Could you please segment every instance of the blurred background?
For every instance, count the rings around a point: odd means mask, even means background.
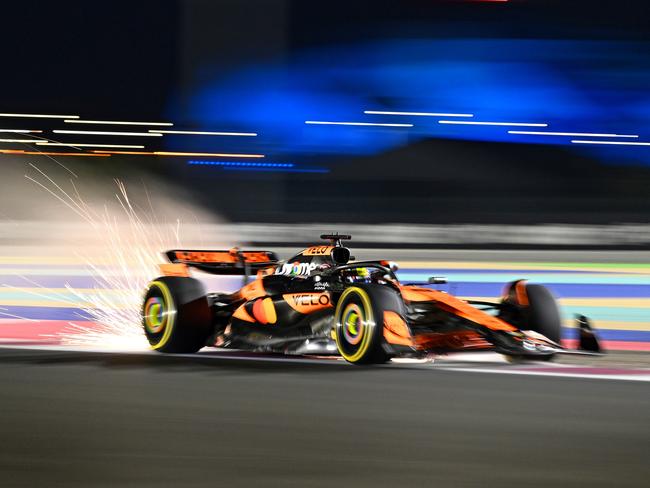
[[[46,130],[44,136],[65,143],[139,145],[145,148],[113,148],[123,152],[209,153],[214,155],[161,156],[114,154],[109,159],[77,158],[95,174],[145,172],[185,190],[194,203],[233,222],[472,224],[593,224],[648,223],[650,170],[650,44],[646,1],[623,0],[617,3],[576,0],[446,1],[423,0],[387,1],[195,0],[117,1],[101,4],[67,0],[45,4],[28,0],[3,6],[8,23],[0,35],[5,46],[0,101],[5,112],[75,115],[87,120],[163,122],[174,126],[93,125],[67,123],[62,119],[0,118],[2,128]],[[161,130],[236,133],[232,135],[166,133],[162,138],[55,133],[50,130],[137,130]],[[25,150],[24,144],[2,142],[2,149]],[[649,244],[647,234],[633,244]],[[598,245],[599,231],[591,237]]]
[[[40,1],[0,1],[0,365],[0,469],[3,486],[278,486],[505,486],[646,486],[648,480],[650,308],[650,19],[647,0],[182,0]],[[523,366],[497,359],[436,358],[436,363],[350,369],[338,361],[198,355],[192,359],[149,354],[141,329],[141,292],[158,271],[162,251],[171,248],[265,248],[287,258],[325,232],[352,233],[351,247],[356,258],[397,260],[401,281],[426,285],[428,276],[448,276],[444,291],[479,300],[498,298],[505,282],[522,278],[548,286],[558,298],[563,313],[565,346],[576,346],[575,314],[591,317],[610,356]],[[211,290],[236,290],[241,279],[208,281]]]

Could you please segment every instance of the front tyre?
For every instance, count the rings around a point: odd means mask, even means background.
[[[542,285],[534,284],[529,284],[524,280],[518,280],[507,285],[504,293],[503,306],[499,317],[523,330],[531,330],[539,333],[556,343],[560,343],[562,334],[562,323],[560,310],[557,301],[549,289]]]
[[[522,330],[530,330],[538,333],[560,345],[562,334],[562,322],[560,310],[557,301],[551,292],[546,287],[536,284],[529,284],[524,280],[518,280],[507,285],[504,295],[503,307],[500,317]],[[545,361],[551,361],[555,355],[551,353],[549,354],[519,355],[514,357],[515,360],[530,359]]]
[[[338,351],[345,360],[354,364],[364,364],[383,363],[389,359],[382,347],[383,335],[383,312],[381,308],[372,302],[371,297],[365,289],[358,287],[350,287],[343,292],[337,304],[335,314],[335,335]]]
[[[209,304],[202,284],[196,279],[184,277],[160,277],[150,283],[144,298],[142,314],[143,327],[148,341],[152,349],[166,353],[195,353],[205,345],[211,331],[211,316]]]
[[[541,285],[530,284],[526,286],[526,292],[530,303],[529,310],[528,321],[530,329],[536,331],[557,343],[561,343],[562,329],[562,321],[559,307],[555,298],[549,290]]]

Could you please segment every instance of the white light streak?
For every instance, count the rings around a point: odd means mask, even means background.
[[[118,154],[131,155],[167,156],[185,156],[208,157],[256,158],[263,158],[266,156],[262,154],[250,154],[228,153],[217,153],[195,152],[181,152],[159,151],[119,151],[93,150],[94,153]]]
[[[603,133],[590,133],[568,132],[555,132],[533,131],[522,131],[512,130],[507,132],[510,134],[527,135],[557,136],[574,136],[597,137],[626,138],[638,138],[638,135],[613,134]]]
[[[41,133],[44,131],[40,130],[36,130],[16,129],[0,129],[0,133],[18,133],[22,134],[29,133]]]
[[[68,119],[77,119],[80,117],[76,115],[62,115],[40,114],[28,114],[6,113],[0,113],[0,117],[11,117],[34,118],[54,118],[61,119],[59,118]]]
[[[168,122],[151,122],[129,121],[119,121],[97,120],[90,120],[78,119],[76,120],[64,120],[65,123],[91,124],[108,125],[129,125],[152,126],[172,126],[175,124]]]
[[[578,144],[585,144],[618,145],[641,146],[650,146],[650,142],[635,142],[613,141],[600,141],[578,140],[571,140],[571,143]]]
[[[35,143],[40,146],[53,146],[76,147],[91,147],[114,148],[121,148],[142,149],[146,146],[142,145],[130,145],[108,144],[99,144],[77,143],[64,143],[42,142]]]
[[[305,124],[320,125],[332,125],[355,126],[369,126],[392,127],[413,127],[413,124],[402,124],[380,123],[352,122],[343,122],[321,121],[305,121]]]
[[[165,134],[193,135],[221,136],[244,136],[253,137],[259,135],[256,133],[230,132],[197,131],[171,130],[149,130],[149,132]]]
[[[34,139],[0,139],[0,142],[5,143],[38,143],[38,140]]]
[[[510,122],[493,122],[471,121],[439,120],[438,123],[441,124],[471,125],[492,126],[513,126],[546,127],[549,125],[545,123],[532,123]]]
[[[162,137],[162,134],[158,133],[140,132],[124,132],[116,131],[118,132],[102,131],[93,131],[71,130],[53,130],[54,133],[65,134],[77,134],[100,135],[130,136],[137,136]]]
[[[363,114],[384,115],[414,116],[437,117],[474,117],[474,114],[454,113],[440,113],[418,112],[408,112],[386,111],[378,111],[366,110]]]
[[[72,156],[77,157],[110,157],[110,154],[93,154],[85,152],[46,152],[39,150],[34,151],[14,150],[4,150],[0,149],[0,154],[8,154],[20,156],[32,155],[37,156],[45,156],[51,159],[72,174],[76,176],[73,172],[66,167],[53,157],[49,157],[54,156],[68,157]]]

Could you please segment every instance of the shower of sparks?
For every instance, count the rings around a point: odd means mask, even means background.
[[[180,221],[170,222],[159,222],[152,207],[147,212],[132,204],[123,181],[115,180],[117,190],[115,197],[118,204],[118,211],[112,211],[107,204],[99,211],[87,204],[71,180],[72,192],[67,191],[36,166],[30,165],[39,173],[35,177],[24,175],[65,205],[87,223],[88,234],[102,241],[100,256],[89,257],[80,252],[76,253],[84,263],[95,283],[91,290],[75,288],[66,283],[69,294],[64,300],[74,302],[74,306],[79,309],[79,321],[70,322],[66,328],[55,336],[63,345],[88,346],[115,349],[147,349],[148,345],[142,329],[141,304],[144,292],[150,280],[159,275],[160,253],[164,249],[178,247],[180,243]]]

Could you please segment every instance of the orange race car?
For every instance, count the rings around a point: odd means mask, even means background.
[[[394,357],[420,357],[454,351],[492,350],[517,358],[551,359],[557,353],[574,352],[560,346],[561,322],[558,306],[552,294],[544,287],[521,280],[506,284],[502,298],[494,302],[465,301],[447,293],[426,287],[400,283],[395,275],[396,265],[387,261],[356,261],[342,242],[351,236],[334,234],[320,236],[330,243],[309,247],[284,262],[278,261],[274,253],[266,251],[195,251],[175,250],[165,253],[171,263],[161,265],[163,276],[151,282],[145,295],[142,314],[145,334],[153,349],[167,353],[193,353],[206,346],[299,355],[339,355],[354,364],[383,363]],[[234,293],[207,292],[201,281],[190,276],[191,267],[213,274],[244,275],[245,285]],[[587,319],[579,316],[581,349],[592,353],[600,351],[598,341]],[[443,278],[430,278],[429,283],[443,283]],[[247,282],[251,274],[257,274],[254,280]]]

